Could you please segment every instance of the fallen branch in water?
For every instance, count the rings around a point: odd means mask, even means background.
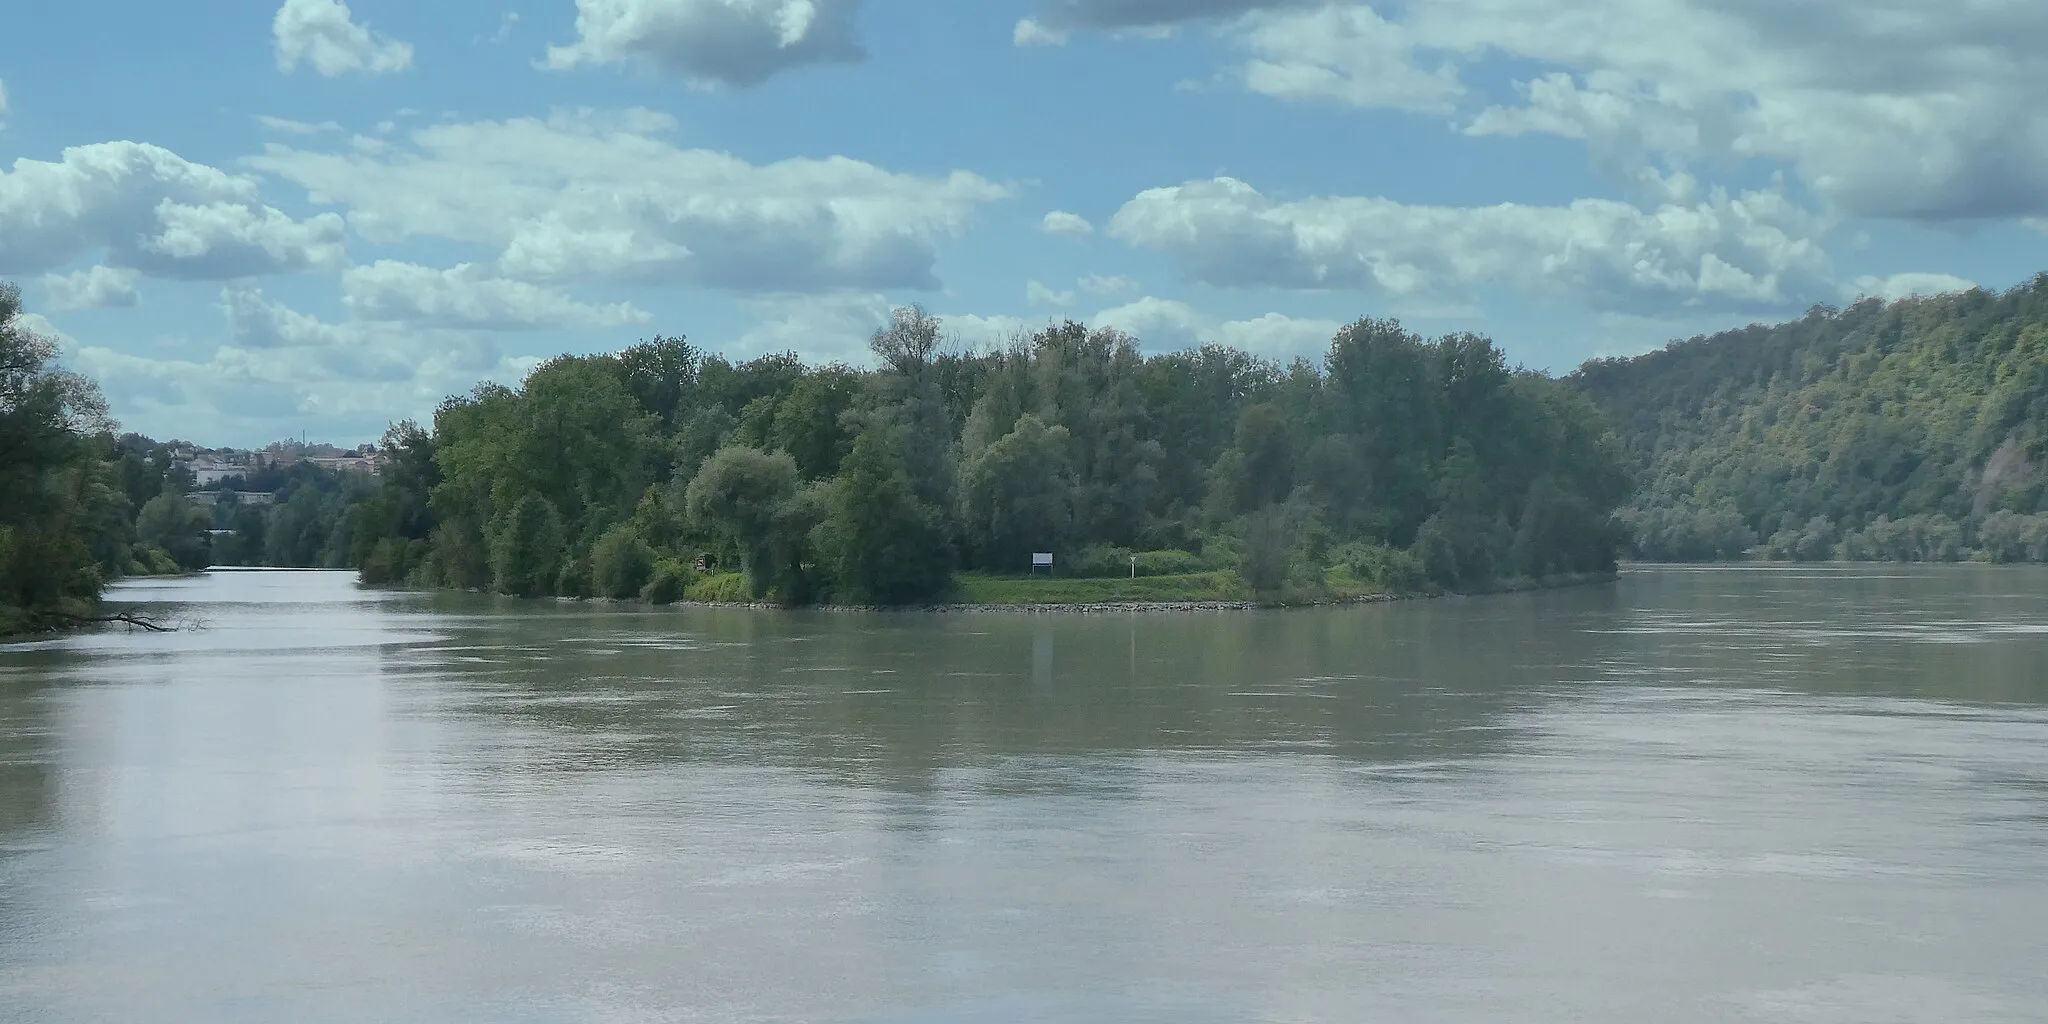
[[[122,612],[100,615],[83,615],[71,613],[57,612],[40,616],[53,627],[120,623],[150,631],[161,633],[177,631],[178,627],[164,624],[132,612]]]

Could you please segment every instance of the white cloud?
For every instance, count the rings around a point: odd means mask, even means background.
[[[771,353],[794,352],[808,361],[862,364],[869,360],[868,340],[876,329],[889,321],[891,306],[884,296],[878,293],[851,291],[811,295],[761,295],[748,298],[746,306],[759,317],[755,324],[720,349],[732,358],[748,358]]]
[[[860,60],[865,55],[853,39],[851,22],[859,0],[577,0],[576,43],[549,47],[545,62],[549,68],[568,68],[588,63],[642,62],[706,85],[755,85],[780,72],[811,64]]]
[[[95,266],[66,275],[48,274],[40,282],[47,302],[53,309],[66,310],[135,306],[138,300],[136,284],[141,274],[133,269]]]
[[[374,264],[349,268],[341,276],[343,302],[355,317],[364,320],[503,330],[550,327],[600,327],[647,323],[651,315],[626,303],[597,306],[577,302],[558,291],[528,283],[492,276],[483,269],[465,263],[446,270],[382,259]]]
[[[331,78],[353,70],[373,74],[402,70],[411,64],[414,52],[411,44],[372,33],[367,25],[356,25],[347,4],[339,0],[285,0],[272,20],[275,60],[280,71],[290,73],[303,61],[321,75]]]
[[[1008,195],[1007,189],[966,171],[935,178],[898,174],[849,158],[796,159],[755,166],[723,152],[678,148],[657,136],[674,128],[668,117],[644,111],[604,114],[582,111],[535,119],[437,125],[418,129],[383,153],[316,151],[271,144],[250,165],[305,187],[315,202],[347,206],[349,226],[374,242],[433,237],[497,248],[496,272],[527,280],[632,280],[766,292],[817,292],[841,289],[933,288],[936,244],[963,231],[977,207]]]
[[[1250,90],[1284,99],[1332,101],[1358,107],[1380,107],[1444,114],[1454,111],[1464,91],[1454,66],[1441,59],[1432,70],[1417,66],[1416,41],[1405,27],[1387,22],[1369,7],[1332,5],[1312,12],[1250,19],[1243,32],[1243,42],[1256,56],[1241,69]]]
[[[154,338],[138,351],[118,349],[95,340],[65,339],[67,363],[97,379],[127,428],[158,436],[190,436],[255,444],[311,428],[332,439],[374,439],[390,421],[408,416],[425,418],[445,395],[467,390],[480,379],[516,381],[534,360],[503,357],[486,334],[402,325],[326,322],[266,299],[256,288],[235,284],[220,293],[227,337],[211,349],[188,338]]]
[[[1114,296],[1136,291],[1140,287],[1139,282],[1124,276],[1087,275],[1080,278],[1077,283],[1080,290],[1092,295],[1101,296]]]
[[[1440,113],[1459,110],[1472,134],[1547,134],[1582,140],[1602,167],[1632,178],[1638,166],[1728,168],[1752,162],[1787,171],[1838,215],[1943,221],[2048,216],[2048,64],[2037,57],[2048,42],[2048,4],[1986,0],[1943,6],[1912,0],[1810,0],[1798,4],[1744,0],[1432,0],[1428,3],[1362,3],[1355,0],[1043,0],[1036,20],[1052,30],[1107,30],[1208,20],[1224,38],[1251,53],[1241,75],[1249,88],[1280,97]],[[1472,106],[1483,90],[1460,81],[1460,65],[1525,75],[1519,102]]]
[[[1039,23],[1057,31],[1080,29],[1119,32],[1130,30],[1163,30],[1179,23],[1228,18],[1258,9],[1319,4],[1324,0],[1041,0]]]
[[[169,278],[213,279],[333,268],[344,262],[345,227],[340,217],[329,213],[298,222],[260,201],[255,181],[189,162],[160,147],[136,142],[108,142],[66,149],[60,162],[17,160],[11,172],[0,172],[0,275],[51,271],[84,255],[102,253],[105,264]]]
[[[1501,205],[1471,208],[1410,205],[1383,198],[1341,197],[1274,203],[1240,180],[1224,178],[1144,191],[1115,214],[1108,233],[1129,243],[1170,254],[1197,280],[1221,286],[1352,290],[1397,296],[1457,296],[1475,289],[1510,287],[1533,297],[1573,297],[1595,309],[1639,310],[1678,307],[1765,309],[1796,307],[1833,292],[1825,254],[1809,237],[1820,225],[1776,192],[1716,193],[1691,205],[1665,204],[1647,210],[1617,201],[1586,199],[1563,206]]]
[[[1891,301],[1911,297],[1928,297],[1970,290],[1979,286],[1975,282],[1944,273],[1898,273],[1887,277],[1863,276],[1856,279],[1853,289],[1847,289],[1852,296],[1869,296]]]
[[[520,19],[520,14],[514,10],[502,13],[498,28],[486,41],[492,44],[503,44],[509,40]]]
[[[316,124],[266,115],[257,115],[256,120],[263,127],[269,130],[286,134],[301,135],[312,135],[342,131],[342,125],[331,120]]]
[[[954,343],[970,351],[987,351],[1004,347],[1019,338],[1028,336],[1047,323],[1043,320],[1035,321],[1008,315],[982,315],[954,313],[941,315],[944,335]]]
[[[4,118],[8,112],[8,98],[4,80],[0,80],[0,118]]]
[[[1170,351],[1214,342],[1275,358],[1310,355],[1325,348],[1341,325],[1334,321],[1291,317],[1274,312],[1249,320],[1223,321],[1199,311],[1185,302],[1149,296],[1100,312],[1091,320],[1092,325],[1119,329],[1136,337],[1151,351]]]
[[[1072,304],[1076,296],[1074,291],[1057,291],[1036,280],[1030,280],[1026,287],[1026,300],[1030,305],[1062,307]]]
[[[1045,215],[1042,221],[1041,229],[1048,234],[1069,237],[1080,237],[1092,233],[1093,227],[1087,220],[1075,214],[1064,211],[1053,211]]]
[[[1067,43],[1067,35],[1066,31],[1050,28],[1035,20],[1027,18],[1018,21],[1013,30],[1013,45],[1020,47],[1031,46],[1059,46]]]

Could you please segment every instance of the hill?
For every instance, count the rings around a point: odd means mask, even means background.
[[[1844,309],[1817,307],[1800,320],[1694,338],[1639,357],[1588,362],[1568,379],[1609,413],[1640,486],[1634,502],[1619,513],[1632,529],[1635,555],[1652,560],[1699,561],[1756,555],[1784,559],[2048,561],[2048,320],[2048,273],[2000,295],[1983,290],[1889,303],[1869,298]]]

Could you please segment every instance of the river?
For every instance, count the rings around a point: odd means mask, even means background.
[[[112,631],[0,648],[0,1020],[12,1022],[1186,1022],[2040,1022],[2048,1009],[2048,571],[2015,567],[1630,568],[1614,586],[1287,612],[1062,614],[773,612],[609,607],[361,590],[343,573],[234,573],[122,585],[117,595],[198,627],[163,635]]]

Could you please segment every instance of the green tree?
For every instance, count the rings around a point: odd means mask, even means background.
[[[917,498],[900,455],[891,448],[886,434],[873,428],[858,435],[830,504],[830,515],[818,528],[820,552],[833,567],[837,592],[850,601],[889,605],[914,603],[938,598],[949,587],[950,553],[936,510]]]
[[[179,495],[161,494],[144,505],[138,516],[135,531],[140,542],[166,551],[181,569],[194,570],[205,568],[210,563],[210,548],[207,530],[211,528],[212,518],[209,510],[198,507],[191,500]]]
[[[1069,536],[1075,483],[1068,459],[1070,440],[1066,427],[1048,427],[1035,416],[1027,413],[1017,419],[1013,430],[969,459],[962,475],[962,526],[975,564],[1013,571],[1028,565],[1031,552],[1054,550]]]
[[[691,480],[686,494],[690,516],[716,533],[736,552],[755,598],[765,595],[773,580],[771,545],[775,538],[781,506],[798,491],[798,473],[793,459],[787,453],[766,451],[733,444],[717,451]]]
[[[560,515],[548,499],[536,494],[526,494],[503,517],[494,533],[490,553],[493,588],[501,593],[521,597],[544,596],[553,592],[564,557],[564,537]]]

